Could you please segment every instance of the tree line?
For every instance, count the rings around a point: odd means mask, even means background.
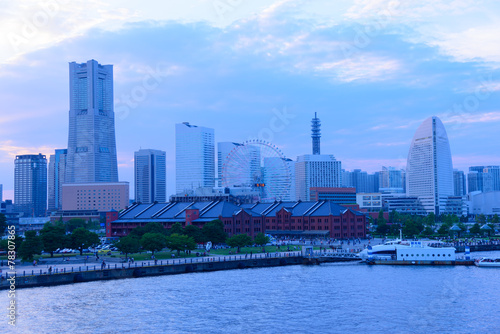
[[[476,217],[476,222],[469,230],[465,223],[469,218],[450,214],[449,215],[443,214],[437,217],[434,213],[430,213],[426,216],[421,216],[405,214],[401,214],[394,211],[389,214],[389,222],[384,218],[383,211],[380,211],[377,219],[371,222],[376,223],[377,227],[375,233],[383,235],[399,235],[401,228],[402,234],[406,237],[423,236],[428,237],[437,235],[442,236],[447,236],[454,232],[450,230],[453,225],[457,225],[460,229],[462,233],[468,233],[472,235],[480,235],[482,225],[487,224],[494,232],[495,228],[494,225],[499,223],[499,216],[496,214],[487,220],[485,215],[481,214]]]

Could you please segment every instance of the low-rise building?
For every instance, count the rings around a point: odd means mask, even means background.
[[[260,233],[265,233],[279,235],[303,235],[329,236],[333,238],[366,238],[366,216],[361,212],[341,206],[330,201],[300,202],[284,202],[245,204],[238,205],[224,201],[214,201],[210,202],[177,202],[149,204],[135,204],[120,213],[116,219],[108,219],[106,230],[106,237],[117,237],[126,236],[133,229],[151,222],[157,222],[170,229],[174,223],[180,223],[184,226],[193,225],[201,228],[208,222],[218,219],[223,222],[225,231],[229,236],[237,234],[245,233],[252,237]]]
[[[62,205],[62,210],[65,211],[86,210],[84,211],[96,210],[100,212],[105,212],[113,210],[117,210],[118,211],[124,209],[128,206],[129,198],[129,182],[113,182],[111,183],[85,183],[63,184],[62,189],[63,198]]]

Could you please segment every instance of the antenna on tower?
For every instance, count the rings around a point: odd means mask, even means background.
[[[317,118],[317,114],[315,111],[315,117],[311,120],[312,126],[312,139],[313,151],[313,155],[320,155],[320,144],[321,132],[320,128],[321,126],[321,122],[319,118]]]

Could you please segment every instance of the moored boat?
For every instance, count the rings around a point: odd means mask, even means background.
[[[475,260],[474,264],[479,267],[500,267],[500,258],[492,258],[484,257]]]

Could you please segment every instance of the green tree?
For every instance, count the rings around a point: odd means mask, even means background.
[[[85,228],[86,230],[86,223],[84,219],[78,218],[72,218],[67,222],[65,223],[66,231],[70,233],[79,228]]]
[[[389,235],[398,236],[400,235],[400,229],[402,228],[400,224],[398,223],[394,223],[389,226],[388,224],[388,232],[387,232]]]
[[[257,245],[262,247],[262,251],[265,252],[265,245],[269,243],[270,242],[270,238],[262,233],[258,233],[255,237],[254,239],[254,243]]]
[[[431,227],[435,226],[436,222],[436,217],[434,213],[432,212],[426,216],[424,220],[424,224],[427,226],[431,226]]]
[[[380,209],[377,220],[377,225],[381,224],[382,223],[387,223],[387,222],[384,217],[384,213],[382,209],[381,211]]]
[[[218,244],[223,243],[225,242],[227,238],[227,234],[224,230],[224,225],[222,221],[218,219],[207,223],[203,226],[202,231],[205,238],[205,240],[210,241],[214,244]]]
[[[426,226],[423,231],[422,234],[425,236],[430,236],[434,234],[434,231],[432,227],[430,226]]]
[[[474,235],[477,235],[481,233],[481,226],[476,222],[469,230],[470,233]]]
[[[130,233],[130,235],[139,238],[137,239],[141,239],[144,234],[149,233],[155,233],[166,234],[166,230],[161,223],[155,222],[151,222],[149,223],[148,223],[144,226],[134,228]]]
[[[490,223],[495,224],[499,224],[499,221],[500,219],[498,214],[493,215],[490,219]]]
[[[403,226],[403,233],[405,236],[412,237],[420,234],[424,228],[423,227],[422,225],[409,218],[408,217]]]
[[[450,226],[446,224],[443,223],[438,230],[438,233],[443,236],[449,234]]]
[[[84,248],[90,247],[94,245],[100,244],[100,240],[98,234],[89,231],[81,226],[80,228],[76,228],[70,236],[70,246],[74,249],[78,249],[81,256]]]
[[[246,234],[239,234],[231,237],[227,239],[227,243],[230,247],[234,247],[237,248],[237,252],[239,253],[240,252],[240,248],[249,245],[252,241],[250,237]]]
[[[0,236],[3,236],[6,228],[7,228],[7,220],[5,215],[0,213]]]
[[[52,224],[51,222],[47,222],[43,228],[40,232],[40,236],[42,239],[44,247],[44,251],[50,253],[52,258],[54,252],[59,248],[64,248],[68,243],[68,239],[65,230],[64,225],[60,224]]]
[[[378,234],[385,235],[389,232],[390,228],[390,226],[384,221],[386,220],[382,218],[382,219],[377,225],[376,231]]]
[[[135,237],[129,235],[119,239],[113,246],[117,247],[120,252],[124,253],[126,258],[128,258],[128,254],[133,253],[137,253],[140,249],[140,244],[139,240]]]
[[[40,255],[43,249],[43,243],[40,237],[36,235],[36,231],[26,231],[25,234],[25,239],[18,251],[18,255],[25,261],[29,261],[33,260],[33,255]]]
[[[168,233],[169,235],[176,234],[180,235],[183,234],[183,229],[181,223],[177,222],[178,223],[173,224],[171,228],[168,231]]]
[[[140,242],[142,248],[148,251],[152,251],[153,256],[156,251],[160,251],[164,248],[166,247],[166,238],[164,234],[160,233],[146,233],[141,237]]]
[[[196,243],[193,238],[186,235],[182,235],[175,233],[170,235],[170,236],[166,238],[166,245],[169,249],[173,251],[177,251],[177,254],[180,255],[180,251],[184,251],[197,249],[196,248]]]
[[[485,224],[486,224],[486,216],[483,214],[479,214],[476,218],[477,224],[478,222],[481,226]]]
[[[192,225],[189,225],[185,227],[183,233],[184,234],[194,239],[196,243],[204,243],[206,242],[202,229],[196,226]]]

